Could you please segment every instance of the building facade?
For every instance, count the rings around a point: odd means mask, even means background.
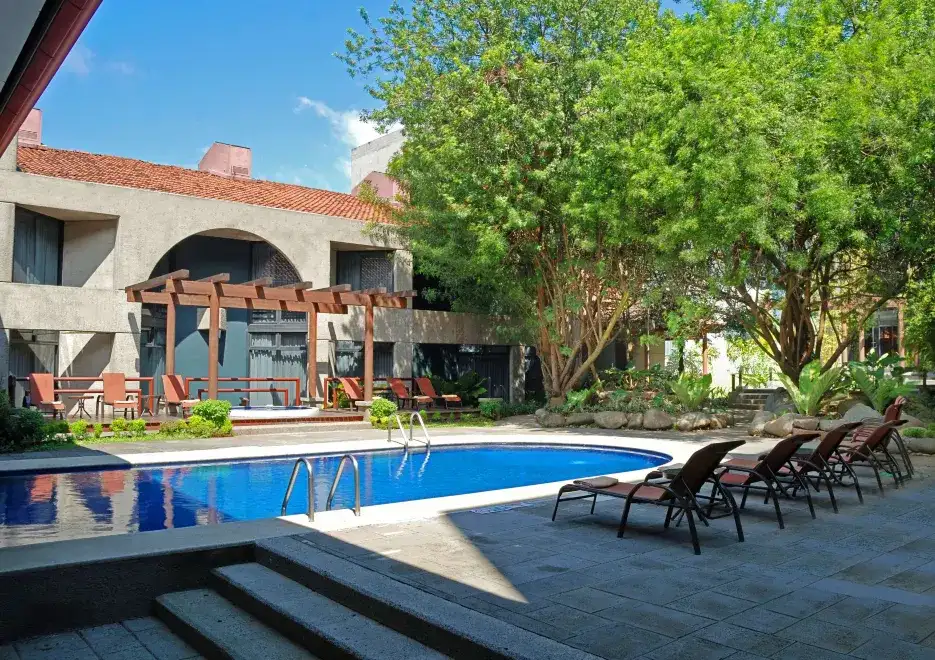
[[[127,302],[123,287],[178,269],[188,269],[194,279],[225,271],[234,283],[270,276],[275,283],[312,282],[316,288],[345,283],[357,288],[412,289],[412,257],[390,238],[368,231],[368,222],[379,221],[378,211],[352,195],[252,179],[250,149],[215,143],[196,170],[41,146],[41,129],[12,144],[0,158],[0,373],[21,378],[34,371],[87,377],[114,370],[130,375],[159,376],[164,365],[165,337],[164,308]],[[450,379],[472,369],[486,377],[491,394],[515,400],[523,396],[523,354],[520,346],[501,343],[485,317],[421,309],[412,304],[405,310],[377,309],[375,315],[375,377],[435,375]],[[303,392],[322,397],[322,378],[331,375],[362,375],[363,312],[352,308],[347,315],[318,314],[318,384],[305,384],[306,324],[305,314],[227,309],[221,324],[219,376],[296,376],[303,379]],[[207,314],[200,308],[179,308],[176,342],[176,372],[188,377],[207,375]],[[253,404],[271,403],[272,394],[255,395]]]

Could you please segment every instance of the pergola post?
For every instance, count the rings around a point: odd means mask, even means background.
[[[372,400],[373,396],[374,364],[373,344],[374,338],[374,310],[372,302],[372,298],[368,297],[368,302],[364,307],[365,318],[364,347],[364,396],[365,400]]]
[[[318,313],[316,307],[307,313],[307,394],[310,399],[317,397],[317,388],[318,384],[317,369],[317,321]]]
[[[218,394],[219,343],[220,307],[220,297],[215,284],[212,292],[209,297],[209,326],[208,349],[208,398],[217,400]]]
[[[701,340],[702,347],[701,349],[702,369],[702,375],[707,375],[709,371],[708,354],[708,341],[707,334],[703,332]]]
[[[165,374],[170,376],[175,374],[175,355],[176,333],[176,313],[175,296],[172,292],[172,280],[168,280],[166,286],[166,290],[170,293],[168,302],[166,308],[166,338],[165,361]]]

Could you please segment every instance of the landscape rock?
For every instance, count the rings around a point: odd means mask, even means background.
[[[818,430],[827,432],[836,428],[845,422],[841,419],[821,419],[819,423]]]
[[[771,411],[762,410],[756,412],[754,416],[748,431],[749,435],[754,436],[761,436],[765,434],[765,425],[773,420],[775,416]]]
[[[908,421],[904,424],[902,428],[925,428],[927,425],[916,417],[905,413],[902,413],[900,418]]]
[[[627,429],[641,429],[643,426],[643,414],[638,412],[636,413],[630,413],[628,416]]]
[[[800,416],[794,419],[793,424],[793,429],[798,429],[812,431],[818,430],[820,423],[820,419],[816,417]]]
[[[935,454],[935,438],[931,437],[923,437],[919,438],[913,437],[903,437],[909,451],[922,454]]]
[[[537,420],[542,427],[549,428],[557,428],[566,426],[567,422],[564,415],[557,413],[546,412],[543,416],[537,416]]]
[[[859,394],[857,395],[852,395],[840,402],[837,407],[837,411],[840,416],[842,416],[852,408],[858,405],[862,405],[866,406],[867,400],[864,396]]]
[[[785,437],[791,433],[793,428],[794,422],[798,416],[796,413],[786,413],[778,418],[766,423],[763,428],[763,434],[776,437]]]
[[[728,412],[724,412],[720,413],[717,413],[713,415],[719,424],[719,428],[728,428],[734,425],[734,418],[732,413]]]
[[[860,403],[858,403],[847,410],[843,415],[841,419],[844,421],[862,421],[866,419],[881,419],[883,416],[870,406]]]
[[[764,404],[764,409],[775,414],[779,415],[795,410],[791,398],[788,393],[784,388],[780,388],[769,394]]]
[[[672,428],[674,421],[672,417],[663,410],[655,409],[648,409],[643,415],[643,428],[650,430],[664,430]]]
[[[685,432],[690,431],[707,429],[712,427],[719,428],[719,422],[712,416],[706,413],[700,412],[689,412],[680,416],[676,422],[676,428],[681,431]]]
[[[586,426],[595,423],[595,413],[583,412],[581,413],[575,413],[569,414],[566,418],[567,425],[572,426]]]
[[[627,424],[628,418],[626,413],[613,411],[603,411],[594,414],[594,423],[601,428],[610,429],[618,429]]]
[[[535,410],[534,415],[537,421],[538,421],[546,415],[548,414],[548,410],[545,408],[540,408],[540,409]]]

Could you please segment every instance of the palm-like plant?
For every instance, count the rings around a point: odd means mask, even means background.
[[[905,384],[902,380],[902,372],[900,364],[904,358],[897,355],[884,354],[878,357],[873,352],[867,356],[866,362],[848,362],[848,369],[852,380],[868,399],[873,407],[880,412],[884,411],[887,405],[897,398],[911,393],[914,389],[911,385]],[[888,367],[893,376],[889,376],[886,372]]]
[[[799,381],[797,385],[785,374],[780,374],[779,379],[789,394],[796,409],[800,414],[815,416],[820,412],[823,402],[835,392],[836,387],[839,383],[843,369],[841,366],[835,366],[822,373],[820,360],[815,360],[806,365],[799,376]]]
[[[698,377],[687,374],[682,374],[677,381],[674,381],[671,386],[673,392],[683,407],[690,411],[698,411],[710,395],[712,388],[712,376],[708,374]]]

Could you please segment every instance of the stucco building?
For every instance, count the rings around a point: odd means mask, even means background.
[[[350,283],[355,289],[385,286],[390,291],[414,288],[411,255],[390,239],[367,231],[368,222],[380,220],[376,210],[352,195],[252,179],[250,149],[215,142],[196,171],[119,157],[56,149],[41,145],[41,116],[35,111],[0,161],[0,373],[21,377],[35,371],[86,376],[108,371],[159,376],[164,365],[165,319],[161,308],[127,302],[123,287],[178,269],[189,269],[193,279],[225,271],[234,283],[270,276],[275,283],[312,282],[317,288]],[[416,297],[405,310],[375,310],[375,376],[435,375],[450,378],[471,369],[488,378],[490,393],[515,400],[523,396],[523,355],[520,346],[501,343],[486,318],[429,309]],[[305,314],[231,309],[222,318],[220,376],[304,376],[306,349]],[[328,375],[361,375],[363,328],[362,313],[352,308],[347,315],[318,315],[318,380],[311,395],[322,396],[322,379]],[[198,308],[179,308],[176,344],[176,372],[188,377],[207,374],[206,313]],[[270,403],[270,394],[258,394],[253,403]]]

